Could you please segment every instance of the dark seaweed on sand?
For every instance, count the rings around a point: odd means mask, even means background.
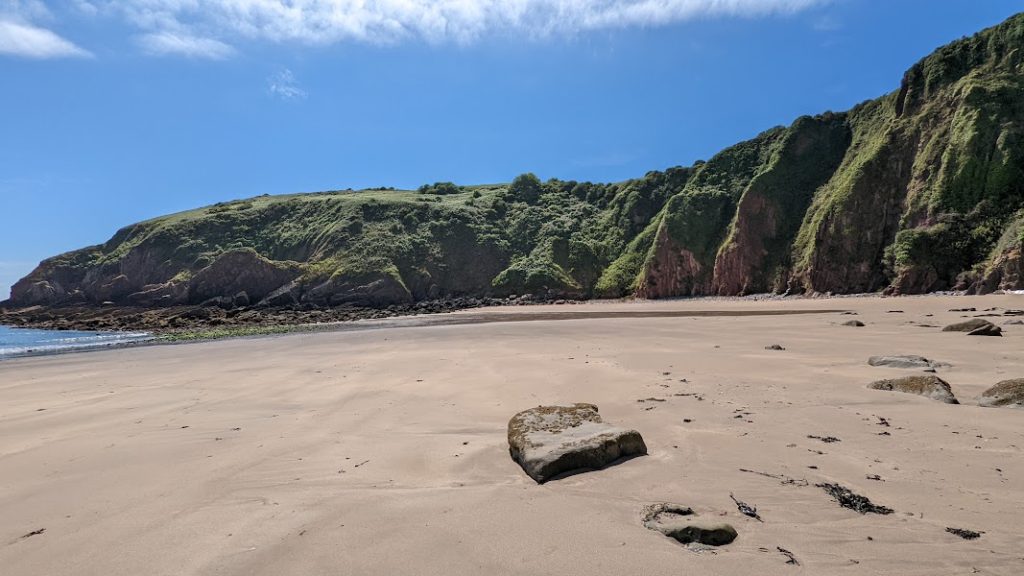
[[[876,514],[887,515],[893,513],[893,509],[887,507],[874,504],[866,497],[855,493],[847,488],[837,484],[831,483],[816,484],[816,486],[822,488],[838,502],[843,507],[851,509],[863,514],[871,513]]]

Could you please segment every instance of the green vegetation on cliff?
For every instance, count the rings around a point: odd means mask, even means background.
[[[907,70],[899,90],[844,112],[801,117],[788,127],[775,127],[692,166],[651,172],[638,179],[608,184],[541,179],[525,173],[508,184],[465,186],[442,181],[411,191],[380,189],[250,198],[167,216],[125,227],[106,243],[51,258],[13,288],[11,301],[16,305],[114,301],[149,306],[212,301],[223,306],[386,305],[449,297],[524,294],[564,297],[677,296],[775,291],[858,292],[885,289],[901,293],[953,288],[1020,288],[1020,215],[1024,205],[1024,15],[1016,15],[1000,25],[941,48]]]

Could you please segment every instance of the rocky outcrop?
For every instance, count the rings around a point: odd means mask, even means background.
[[[343,272],[334,274],[326,281],[313,287],[302,297],[303,301],[327,306],[348,305],[370,307],[383,307],[396,304],[406,304],[412,302],[412,295],[399,279],[390,274],[347,274]]]
[[[737,531],[729,524],[714,520],[708,520],[695,513],[691,508],[679,505],[667,503],[659,503],[646,506],[643,510],[641,516],[641,521],[646,528],[659,532],[684,544],[700,544],[708,546],[721,546],[731,544],[737,537]]]
[[[1018,378],[999,382],[984,392],[979,399],[979,405],[983,407],[1001,407],[1024,408],[1024,378]]]
[[[245,292],[250,300],[259,300],[302,274],[300,268],[294,263],[273,262],[259,255],[254,249],[240,249],[226,252],[217,257],[214,261],[194,275],[188,282],[188,297],[191,302],[198,303],[217,297],[233,297],[241,292]]]
[[[947,382],[933,375],[923,375],[921,376],[910,376],[902,378],[881,380],[869,384],[868,388],[876,390],[891,391],[914,394],[949,404],[959,404]]]
[[[581,470],[595,470],[603,468],[624,457],[647,454],[647,448],[639,432],[615,427],[603,422],[595,405],[578,403],[571,406],[541,406],[523,411],[513,416],[508,425],[508,439],[510,454],[529,476],[539,483],[545,482],[561,474]]]

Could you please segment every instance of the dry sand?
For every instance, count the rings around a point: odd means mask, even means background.
[[[946,309],[966,306],[1024,308],[1024,296],[859,298],[807,301],[680,301],[507,309],[514,315],[631,311],[844,309],[860,312],[772,316],[601,318],[408,327],[246,339],[9,360],[0,364],[0,570],[4,576],[236,574],[296,575],[679,574],[1023,574],[1024,570],[1024,411],[972,406],[982,390],[1002,379],[1024,376],[1024,326],[1006,326],[1003,339],[940,332],[940,326],[964,316]],[[607,469],[536,485],[507,455],[506,422],[516,411],[541,404],[595,402],[608,422],[641,430],[651,453]],[[728,547],[698,554],[640,525],[640,508],[658,500],[680,503],[734,524],[740,537]],[[920,372],[867,366],[869,355],[918,354],[953,364],[940,372],[964,405],[948,405],[915,396],[865,389],[871,380]],[[814,483],[837,482],[897,511],[890,516],[864,515],[840,507]],[[729,493],[758,507],[763,524],[738,514]],[[741,468],[806,479],[810,486],[788,485]],[[947,526],[985,531],[971,542],[944,532]],[[788,565],[776,546],[792,551],[802,566]],[[852,317],[867,323],[862,329],[839,325]],[[836,436],[842,441],[826,444],[807,435]],[[786,351],[764,350],[778,342]]]

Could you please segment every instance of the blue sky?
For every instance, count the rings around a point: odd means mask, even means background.
[[[467,184],[507,181],[524,170],[562,179],[615,181],[708,157],[724,147],[805,114],[844,109],[897,88],[904,70],[936,47],[999,22],[1023,8],[1017,0],[381,0],[0,0],[0,298],[43,257],[107,240],[121,225],[223,200],[264,194],[378,186],[415,187],[422,183],[449,180]]]

